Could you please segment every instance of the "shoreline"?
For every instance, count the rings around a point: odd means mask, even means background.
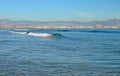
[[[99,25],[91,26],[85,26],[81,25],[83,26],[79,25],[65,25],[67,26],[61,25],[37,25],[27,26],[29,25],[24,26],[20,25],[22,26],[18,25],[14,26],[10,25],[3,25],[5,26],[0,26],[0,28],[120,28],[120,26],[97,26]]]

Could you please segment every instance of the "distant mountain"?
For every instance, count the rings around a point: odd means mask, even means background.
[[[97,24],[99,24],[105,26],[110,26],[115,25],[116,26],[120,26],[120,20],[119,19],[115,19],[103,21],[97,21],[85,22],[71,21],[50,21],[46,22],[36,21],[13,21],[9,19],[0,19],[0,26],[3,25],[22,25],[20,26],[25,25],[29,25],[27,26],[32,25],[80,25],[89,26],[87,25],[91,26],[89,25],[93,26]]]

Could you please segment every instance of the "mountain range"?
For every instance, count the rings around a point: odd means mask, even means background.
[[[97,24],[105,26],[114,26],[112,25],[116,26],[120,26],[120,20],[118,19],[114,19],[103,21],[94,21],[86,22],[72,21],[48,21],[44,22],[38,21],[24,21],[26,20],[18,21],[14,21],[10,19],[0,19],[0,26],[1,26],[5,25],[3,26],[7,25],[11,26],[9,25],[22,25],[20,26],[29,25],[27,26],[32,25],[78,25],[91,26],[95,26]]]

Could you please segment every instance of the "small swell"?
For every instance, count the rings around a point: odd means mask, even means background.
[[[52,34],[52,36],[63,36],[63,35],[59,33],[56,33]]]
[[[68,29],[70,30],[66,29],[60,29],[56,31],[65,32],[84,32],[97,33],[115,33],[113,34],[117,33],[116,34],[120,33],[120,30],[107,30],[101,29],[103,30],[98,29],[94,30],[95,29],[90,30],[92,29],[77,29],[75,30],[76,29],[72,30]]]
[[[110,31],[98,30],[92,30],[87,32],[98,33],[120,33],[120,31]]]
[[[56,31],[65,32],[69,32],[73,30],[64,29],[60,29]]]
[[[5,40],[0,40],[0,42],[5,42],[3,43],[8,42],[14,42],[14,40],[10,40],[4,39]]]

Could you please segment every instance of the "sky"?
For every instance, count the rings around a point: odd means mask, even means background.
[[[14,20],[24,20],[41,21],[89,21],[100,20],[117,19],[115,18],[120,19],[120,0],[0,0],[0,19],[5,18],[6,18]]]

